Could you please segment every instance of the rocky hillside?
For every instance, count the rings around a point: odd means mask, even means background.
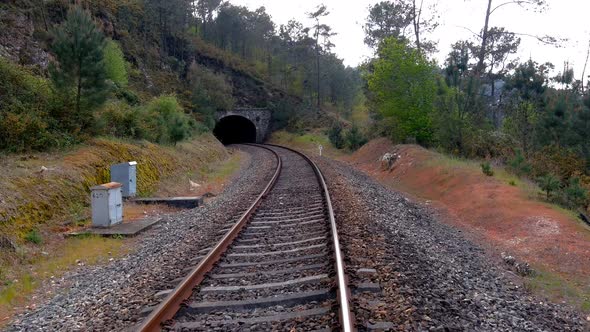
[[[142,97],[155,96],[165,93],[174,93],[189,98],[188,88],[185,83],[191,66],[198,65],[224,77],[231,85],[235,105],[241,107],[270,107],[274,109],[288,103],[294,105],[301,105],[301,100],[268,82],[256,69],[253,64],[218,48],[203,40],[198,36],[172,33],[161,40],[152,32],[142,32],[140,21],[145,20],[145,9],[136,1],[89,0],[88,8],[106,37],[118,42],[121,46],[130,69],[130,86]],[[53,57],[50,51],[52,29],[64,21],[70,6],[69,1],[63,0],[48,1],[39,6],[33,1],[22,1],[10,0],[0,4],[0,18],[2,25],[0,32],[0,56],[13,62],[30,68],[39,75],[47,77],[49,64]]]

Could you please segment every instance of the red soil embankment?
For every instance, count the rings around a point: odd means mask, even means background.
[[[369,143],[346,160],[382,183],[396,189],[433,202],[435,206],[442,208],[450,218],[442,218],[449,222],[465,230],[498,251],[504,251],[539,268],[552,272],[582,287],[589,287],[588,282],[590,274],[590,229],[565,212],[546,203],[532,199],[525,190],[508,184],[496,178],[484,176],[479,169],[449,162],[441,162],[444,156],[414,145],[403,145],[395,146],[385,139],[377,139]],[[386,152],[394,152],[401,156],[391,171],[381,171],[380,159]]]

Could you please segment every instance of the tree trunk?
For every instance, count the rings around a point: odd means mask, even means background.
[[[482,32],[482,38],[480,51],[478,56],[479,58],[478,63],[476,67],[476,75],[480,75],[485,68],[484,59],[485,61],[485,54],[487,45],[489,25],[489,21],[491,13],[492,0],[488,0],[488,5],[486,13],[484,28]]]
[[[317,104],[318,112],[322,111],[321,110],[320,81],[321,76],[320,75],[320,58],[319,37],[319,22],[317,23],[316,32],[316,59],[317,79]]]
[[[319,46],[317,46],[317,51],[316,49],[317,57],[317,102],[318,112],[321,111],[321,102],[320,89],[321,91],[320,82],[320,55]]]
[[[417,0],[413,0],[413,22],[416,41],[416,45],[417,49],[420,53],[422,52],[421,48],[420,33],[420,22],[422,10],[423,2],[423,0],[421,0],[421,2],[419,10],[417,12],[416,1]]]
[[[588,61],[590,57],[590,40],[588,45],[586,58],[583,69],[581,80],[582,84],[581,87],[581,91],[583,95],[585,91],[584,81],[585,77],[585,73],[587,68]]]
[[[76,117],[80,116],[81,106],[80,107],[81,101],[81,88],[82,83],[81,70],[81,64],[78,69],[77,86],[76,105]]]

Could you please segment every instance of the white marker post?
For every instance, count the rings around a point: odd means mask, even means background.
[[[318,146],[320,158],[322,155],[323,147],[321,144],[319,145]]]

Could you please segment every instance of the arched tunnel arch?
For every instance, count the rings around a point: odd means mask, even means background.
[[[257,143],[257,129],[253,122],[242,116],[232,115],[220,119],[217,123],[214,130],[214,134],[224,145],[242,143]]]

